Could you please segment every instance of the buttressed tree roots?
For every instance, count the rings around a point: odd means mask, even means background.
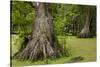
[[[15,57],[18,59],[23,60],[27,60],[27,59],[31,60],[35,61],[33,60],[44,59],[51,58],[55,58],[59,57],[63,55],[68,55],[68,51],[67,53],[65,49],[63,49],[63,46],[56,43],[57,41],[58,40],[54,38],[57,38],[54,36],[53,25],[53,18],[50,13],[50,10],[49,5],[51,4],[43,3],[33,3],[33,5],[35,9],[36,17],[34,25],[32,29],[32,33],[31,40],[29,40],[29,43],[28,41],[27,46],[17,53]]]

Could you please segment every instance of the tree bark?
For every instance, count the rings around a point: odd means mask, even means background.
[[[48,4],[44,3],[37,3],[37,4],[35,3],[36,20],[35,21],[34,25],[32,29],[32,36],[31,40],[30,40],[25,48],[16,55],[16,58],[25,60],[26,59],[34,60],[41,59],[51,58],[55,58],[60,55],[60,54],[62,51],[63,50],[61,46],[57,46],[55,43],[55,39],[53,29],[53,23],[52,21],[53,17],[51,16]]]

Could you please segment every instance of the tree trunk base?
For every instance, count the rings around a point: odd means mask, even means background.
[[[29,42],[25,48],[21,51],[19,51],[19,52],[15,54],[15,58],[21,60],[30,60],[34,61],[37,60],[41,60],[49,58],[52,59],[57,58],[61,56],[65,56],[63,55],[68,56],[69,55],[68,51],[60,45],[58,45],[52,46],[50,42],[49,40],[48,42],[48,39],[42,36],[43,37],[41,37],[34,39],[33,39],[30,41]]]
[[[80,38],[92,38],[92,35],[89,33],[82,33],[77,36]]]
[[[81,31],[81,33],[77,36],[80,38],[92,38],[93,37],[89,31]]]

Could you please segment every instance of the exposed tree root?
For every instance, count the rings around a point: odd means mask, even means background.
[[[22,59],[23,60],[28,60],[26,59],[32,60],[36,60],[40,59],[40,60],[48,58],[55,58],[60,57],[61,54],[65,55],[62,53],[64,53],[64,49],[60,46],[54,46],[56,47],[51,46],[51,44],[49,40],[47,39],[48,38],[43,35],[41,35],[38,39],[38,37],[34,39],[33,39],[27,44],[26,48],[25,48],[20,52],[16,55],[16,58],[20,60]]]

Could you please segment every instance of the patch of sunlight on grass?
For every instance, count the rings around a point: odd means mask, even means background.
[[[11,48],[12,56],[17,52],[18,52],[19,48],[20,48],[23,41],[23,38],[19,37],[19,35],[11,35],[11,46],[10,46],[12,49]]]

